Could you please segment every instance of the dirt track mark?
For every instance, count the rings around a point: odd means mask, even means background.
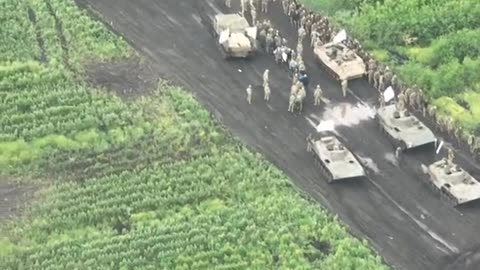
[[[21,185],[10,183],[0,177],[0,222],[13,218],[18,215],[21,211],[25,209],[26,204],[33,198],[33,194],[37,189],[37,188],[30,186]]]
[[[43,64],[44,64],[48,63],[48,59],[45,46],[45,43],[43,39],[41,29],[37,22],[37,19],[35,11],[29,6],[27,11],[29,20],[30,20],[34,28],[37,42],[40,49],[40,55],[38,60]]]
[[[69,50],[67,41],[65,37],[64,32],[63,25],[61,21],[57,16],[53,8],[48,0],[44,0],[49,13],[54,19],[55,24],[55,28],[60,41],[63,54],[62,55],[63,61],[65,66],[69,69],[71,69],[71,66],[69,60]]]

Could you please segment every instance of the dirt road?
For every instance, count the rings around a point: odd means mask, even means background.
[[[310,73],[312,86],[320,82],[327,98],[322,109],[313,107],[313,93],[309,91],[302,117],[287,112],[290,81],[286,70],[275,65],[272,56],[261,54],[249,61],[224,61],[217,50],[213,39],[201,21],[198,0],[77,0],[81,6],[86,6],[102,16],[104,21],[127,39],[137,49],[158,65],[160,73],[192,91],[222,123],[244,142],[259,151],[288,174],[296,185],[339,216],[351,229],[354,234],[369,240],[377,251],[396,269],[421,270],[436,270],[446,268],[447,264],[456,260],[459,267],[463,267],[465,259],[459,255],[471,256],[468,252],[480,243],[478,232],[480,228],[480,208],[474,205],[468,208],[456,209],[444,202],[422,182],[419,163],[431,161],[435,158],[432,149],[423,149],[407,155],[403,165],[399,166],[394,158],[392,147],[379,131],[371,117],[373,105],[376,101],[375,92],[364,79],[353,82],[350,87],[357,97],[350,95],[345,99],[341,95],[340,85],[331,79],[314,63],[311,51],[305,46],[305,62]],[[329,185],[320,177],[311,157],[307,154],[305,139],[322,118],[336,120],[338,133],[359,156],[368,169],[368,179],[335,185]],[[289,41],[296,40],[295,32],[288,24],[288,19],[281,13],[278,0],[276,7],[272,7],[268,16],[281,33],[286,34]],[[265,104],[261,87],[262,73],[266,68],[270,68],[271,101]],[[253,104],[247,104],[245,89],[249,83],[254,85]],[[476,165],[463,161],[472,169]]]

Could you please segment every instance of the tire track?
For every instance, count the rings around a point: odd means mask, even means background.
[[[69,49],[67,41],[64,34],[64,30],[63,25],[61,21],[57,16],[50,2],[51,1],[45,0],[45,2],[48,12],[53,18],[55,23],[55,27],[60,43],[62,50],[62,56],[63,62],[66,67],[71,70],[72,68],[69,61]]]
[[[48,63],[48,59],[46,51],[44,39],[43,40],[41,29],[38,23],[37,22],[37,18],[36,13],[29,5],[27,9],[28,17],[34,28],[36,39],[38,46],[40,49],[40,55],[38,61],[43,64],[47,64]]]

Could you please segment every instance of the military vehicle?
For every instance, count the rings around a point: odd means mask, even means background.
[[[210,31],[217,40],[217,44],[221,53],[224,58],[245,58],[253,56],[255,54],[257,47],[257,30],[256,26],[251,27],[246,19],[239,14],[219,14],[209,17],[210,23],[209,22]]]
[[[363,167],[352,153],[332,134],[325,134],[317,139],[311,137],[307,138],[308,149],[312,154],[323,175],[327,178],[327,182],[331,183],[338,180],[351,179],[365,176],[365,172]]]
[[[422,164],[422,171],[429,176],[428,181],[430,185],[441,193],[443,197],[456,206],[462,204],[480,199],[480,183],[467,172],[453,163],[449,163],[448,159],[441,159],[428,166],[428,167]]]
[[[350,80],[360,78],[366,74],[366,66],[363,60],[351,50],[342,43],[335,43],[331,42],[323,45],[315,47],[314,52],[315,57],[318,62],[327,70],[327,72],[337,80]]]
[[[380,128],[388,137],[391,142],[397,147],[399,147],[403,150],[409,149],[432,143],[436,144],[437,140],[432,131],[415,117],[406,110],[398,111],[396,103],[378,108],[377,111],[376,118]]]

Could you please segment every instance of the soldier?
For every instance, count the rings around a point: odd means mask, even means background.
[[[382,109],[385,105],[385,101],[383,93],[380,93],[379,96],[379,104]]]
[[[227,8],[231,8],[231,0],[225,0],[225,4]]]
[[[377,67],[375,60],[372,58],[370,58],[368,62],[368,70],[375,70]]]
[[[455,127],[455,123],[453,119],[454,118],[449,117],[445,124],[446,126],[447,132],[450,134],[454,131]]]
[[[447,160],[449,165],[453,165],[453,161],[455,157],[454,151],[450,148],[448,149]]]
[[[402,112],[405,108],[405,97],[403,93],[400,93],[397,98],[398,98],[397,107],[398,110],[402,110]]]
[[[397,160],[399,160],[401,155],[402,150],[400,146],[398,146],[395,151],[395,156]]]
[[[289,98],[289,102],[288,109],[289,112],[293,112],[295,101],[296,98],[294,94],[291,94]]]
[[[317,85],[314,92],[314,106],[320,105],[321,101],[321,98],[323,94],[322,88],[321,90],[320,85]]]
[[[306,140],[307,142],[307,151],[310,152],[311,152],[312,148],[310,141],[311,141],[313,137],[311,133],[309,133]]]
[[[265,101],[269,101],[270,96],[271,92],[268,82],[266,85],[265,83],[263,87],[264,89],[264,99]]]
[[[397,75],[394,74],[392,77],[391,82],[391,86],[395,89],[399,88],[398,87],[398,82]]]
[[[373,69],[369,69],[367,73],[368,79],[368,81],[371,85],[374,81],[374,71]]]
[[[436,109],[437,109],[435,105],[429,105],[427,110],[428,112],[428,116],[434,120],[435,120],[436,114]]]
[[[266,39],[267,33],[265,29],[261,29],[258,36],[259,41],[260,45],[262,48],[266,49]]]
[[[252,24],[254,25],[256,24],[256,20],[257,16],[256,9],[252,7],[255,7],[253,6],[252,5],[251,12]]]
[[[277,31],[275,36],[274,39],[274,46],[277,47],[277,48],[282,46],[282,39],[279,33],[279,31]]]
[[[265,40],[266,53],[269,54],[274,42],[272,34],[270,32],[268,33],[267,34]]]
[[[273,54],[274,53],[275,62],[278,64],[280,64],[282,60],[282,51],[283,53],[282,47],[278,47],[274,50]]]
[[[381,75],[379,76],[378,85],[378,89],[376,89],[380,92],[383,92],[385,90],[384,77],[385,76]]]
[[[376,89],[380,88],[377,86],[379,86],[379,82],[380,74],[381,76],[380,70],[377,69],[374,73],[374,88]]]
[[[415,109],[415,104],[417,97],[416,98],[417,94],[416,92],[412,90],[409,97],[409,103],[412,108]]]
[[[342,92],[344,97],[346,97],[348,86],[348,81],[345,79],[344,78],[341,82]]]
[[[286,15],[288,15],[289,7],[289,0],[282,0],[282,7],[285,14]]]
[[[300,56],[302,55],[303,51],[303,46],[301,42],[300,41],[297,45],[296,52],[297,50],[297,55]]]
[[[289,63],[289,68],[290,72],[295,73],[298,71],[298,64],[295,58],[293,57],[291,57],[291,59]]]
[[[268,0],[262,0],[261,4],[262,6],[262,12],[267,13],[268,11]]]
[[[476,142],[475,140],[475,136],[473,134],[469,134],[468,137],[468,138],[467,142],[470,148],[470,150],[473,154],[473,151],[472,151],[474,148]]]
[[[252,101],[252,86],[250,85],[249,84],[246,90],[247,94],[247,100],[250,105]]]
[[[303,40],[303,39],[306,34],[306,32],[303,26],[304,25],[301,25],[298,30],[298,38],[300,41]]]
[[[310,37],[311,39],[311,46],[313,49],[315,44],[316,44],[318,37],[319,39],[319,34],[316,30],[312,30]]]
[[[263,84],[264,86],[269,84],[269,69],[265,69],[264,73],[263,74]]]
[[[404,92],[406,100],[406,104],[410,105],[410,94],[411,94],[413,90],[410,88],[408,86]]]

